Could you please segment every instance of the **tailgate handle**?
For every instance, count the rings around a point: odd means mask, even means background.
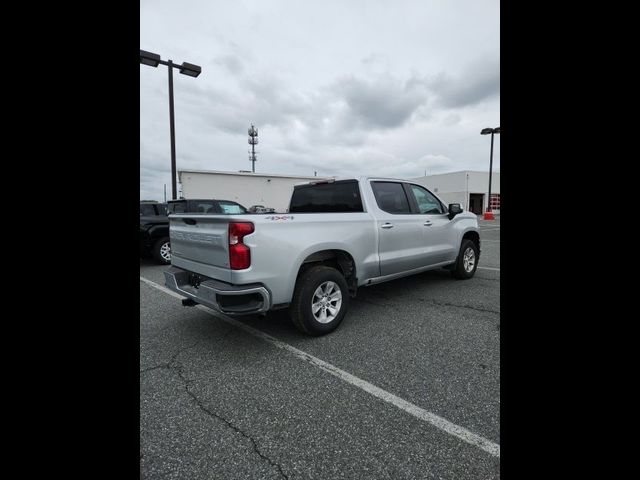
[[[191,225],[195,225],[197,223],[196,220],[190,218],[187,218],[183,219],[186,224]]]

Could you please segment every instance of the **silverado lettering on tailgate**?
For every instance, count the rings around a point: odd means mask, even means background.
[[[198,233],[194,232],[189,232],[171,231],[171,238],[175,240],[184,240],[193,242],[200,243],[212,244],[222,246],[222,242],[221,235],[215,234]]]

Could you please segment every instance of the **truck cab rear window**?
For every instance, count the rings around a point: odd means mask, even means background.
[[[363,207],[357,180],[348,180],[346,181],[340,181],[310,185],[296,186],[293,193],[289,210],[290,213],[324,213],[347,212],[363,212]]]
[[[246,209],[237,203],[220,201],[218,205],[221,210],[223,214],[241,214],[248,213]]]

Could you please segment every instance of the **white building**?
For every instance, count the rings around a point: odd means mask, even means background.
[[[489,183],[489,173],[477,171],[461,171],[420,177],[412,179],[417,183],[421,184],[436,194],[446,203],[460,203],[464,209],[480,215],[486,211]],[[491,188],[492,210],[495,214],[500,214],[500,172],[493,172]]]
[[[207,171],[203,170],[179,170],[178,175],[181,191],[181,196],[187,199],[220,199],[236,201],[247,208],[256,205],[275,208],[277,212],[285,212],[289,205],[294,185],[331,177],[300,176],[243,172]]]

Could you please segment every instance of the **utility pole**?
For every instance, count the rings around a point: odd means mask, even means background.
[[[164,202],[165,204],[167,200],[166,197],[166,184],[164,184]]]
[[[258,130],[252,124],[248,131],[249,137],[248,142],[252,147],[249,158],[252,163],[252,172],[255,173],[255,166],[256,158],[255,145],[258,144]]]

